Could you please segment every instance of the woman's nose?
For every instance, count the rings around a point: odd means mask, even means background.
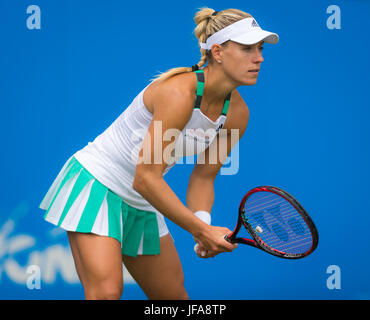
[[[262,55],[262,51],[261,53],[259,50],[255,53],[257,54],[254,56],[254,62],[256,62],[260,63],[264,61],[264,59]]]

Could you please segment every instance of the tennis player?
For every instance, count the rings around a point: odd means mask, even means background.
[[[214,181],[233,146],[231,142],[231,129],[239,130],[238,141],[246,131],[249,115],[248,108],[236,88],[243,85],[255,85],[263,61],[262,50],[264,42],[277,43],[279,35],[262,30],[252,15],[236,9],[229,9],[217,12],[209,8],[202,8],[195,15],[195,33],[201,48],[201,61],[192,67],[175,68],[158,75],[141,91],[127,108],[105,131],[68,159],[54,181],[40,205],[46,211],[45,220],[66,230],[78,275],[84,288],[85,299],[120,299],[123,289],[122,262],[149,299],[189,299],[184,286],[182,266],[172,238],[166,226],[164,216],[190,233],[198,244],[196,252],[199,257],[206,258],[213,257],[219,253],[231,251],[237,246],[224,240],[224,235],[230,233],[229,229],[211,225],[210,214],[214,199]],[[217,155],[217,161],[196,163],[188,183],[186,207],[162,178],[181,156],[200,155],[207,159]],[[217,142],[228,145],[223,154],[211,154],[211,145]],[[168,132],[177,132],[174,141],[165,137]],[[221,139],[220,128],[227,132]],[[171,144],[175,146],[167,157]],[[215,133],[206,136],[205,132]]]

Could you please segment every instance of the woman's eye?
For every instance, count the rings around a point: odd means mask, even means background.
[[[251,49],[251,47],[247,47],[243,50],[250,51]],[[265,47],[261,47],[258,49],[262,51],[264,48]]]

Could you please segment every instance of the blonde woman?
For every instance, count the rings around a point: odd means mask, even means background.
[[[164,220],[164,216],[190,233],[198,244],[195,251],[200,258],[213,257],[219,253],[232,251],[236,246],[224,240],[225,234],[231,233],[229,229],[211,225],[210,214],[214,199],[214,180],[232,148],[231,129],[239,131],[238,140],[245,133],[249,116],[248,107],[236,89],[243,85],[255,85],[263,61],[262,50],[264,42],[275,43],[279,40],[276,34],[262,30],[252,15],[236,9],[229,9],[218,12],[209,8],[203,8],[197,12],[194,19],[196,23],[195,34],[199,41],[201,49],[201,61],[192,67],[176,68],[159,75],[149,85],[144,88],[120,116],[101,134],[93,141],[70,157],[63,167],[40,205],[46,212],[46,220],[68,231],[68,236],[77,272],[83,286],[86,299],[120,299],[123,289],[122,262],[149,299],[188,299],[184,284],[182,267],[175,247]],[[186,207],[179,199],[166,182],[163,177],[181,156],[195,154],[204,154],[204,159],[217,156],[216,161],[195,164],[188,184]],[[210,154],[214,143],[226,143],[224,154]],[[168,161],[167,149],[172,142],[175,146],[171,155],[175,162]],[[169,131],[175,132],[175,141],[164,138]],[[187,147],[197,140],[197,151]],[[226,134],[218,135],[221,126]],[[205,131],[214,133],[205,138]]]

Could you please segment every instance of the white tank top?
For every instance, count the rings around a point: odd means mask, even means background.
[[[105,131],[95,138],[94,142],[89,142],[85,147],[74,154],[76,159],[99,181],[118,195],[128,204],[141,210],[159,212],[151,204],[132,188],[139,152],[142,146],[143,140],[152,121],[153,114],[144,106],[143,95],[149,85],[140,92],[126,109]],[[204,151],[216,136],[219,129],[224,125],[230,101],[230,93],[226,98],[222,112],[216,121],[212,121],[200,111],[200,106],[204,88],[204,70],[195,71],[197,79],[197,93],[193,112],[191,117],[176,140],[173,156],[173,163],[168,165],[164,171],[163,176],[173,167],[178,160],[184,156],[190,156],[198,154]]]

